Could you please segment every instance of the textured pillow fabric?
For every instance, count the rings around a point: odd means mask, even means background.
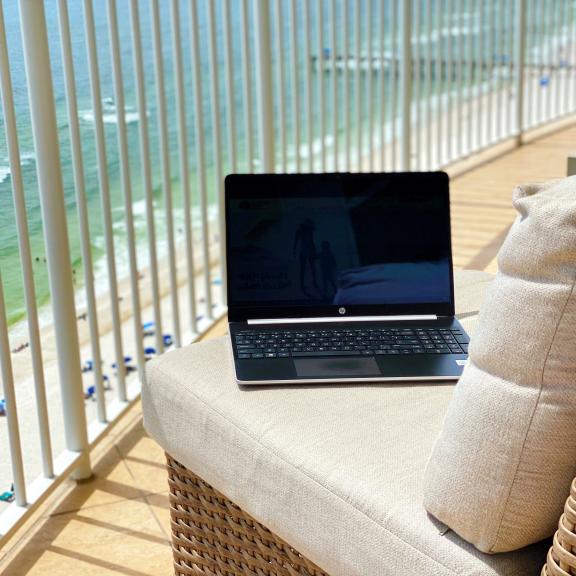
[[[480,311],[477,330],[470,345],[470,361],[455,389],[442,431],[436,443],[425,474],[424,505],[431,514],[483,552],[494,553],[515,550],[554,534],[571,481],[576,472],[576,177],[544,184],[523,186],[514,190],[513,203],[519,214],[499,254],[499,273],[489,288]]]

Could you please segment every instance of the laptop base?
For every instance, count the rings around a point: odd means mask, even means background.
[[[417,346],[418,353],[412,353],[408,350],[391,351],[392,346],[379,346],[374,342],[374,350],[339,352],[326,352],[292,353],[285,357],[262,357],[240,358],[246,356],[236,343],[239,333],[246,334],[247,323],[230,323],[230,330],[237,383],[248,386],[271,385],[385,382],[440,381],[458,380],[467,362],[467,354],[435,351],[428,353]],[[446,318],[426,323],[386,323],[386,325],[364,324],[359,327],[376,332],[380,330],[405,331],[426,330],[461,333],[461,340],[469,340],[457,319]],[[268,334],[274,331],[282,331],[284,327],[252,328],[265,342]],[[347,329],[346,323],[331,329],[340,334]],[[319,325],[312,325],[295,330],[315,330]],[[408,348],[397,345],[393,348]]]

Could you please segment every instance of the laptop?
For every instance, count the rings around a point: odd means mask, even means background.
[[[410,173],[251,174],[226,176],[225,185],[225,211],[229,331],[237,382],[242,385],[357,383],[368,382],[436,381],[459,379],[467,360],[469,338],[455,316],[448,175],[444,172]]]

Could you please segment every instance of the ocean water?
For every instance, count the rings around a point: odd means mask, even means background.
[[[123,113],[126,119],[134,202],[133,207],[137,237],[139,266],[144,268],[148,262],[147,237],[139,148],[139,124],[133,67],[129,4],[127,0],[117,2],[126,107],[122,112],[115,107],[105,1],[97,0],[94,7],[108,167],[116,247],[115,254],[120,278],[127,274],[127,248],[116,129],[118,114]],[[304,118],[304,29],[301,25],[304,9],[310,13],[312,56],[318,53],[317,31],[318,21],[322,21],[324,53],[342,52],[344,43],[343,27],[344,7],[348,7],[349,53],[354,54],[355,40],[353,2],[336,0],[337,46],[330,45],[330,2],[324,2],[322,11],[318,12],[316,2],[297,0],[298,80],[301,114],[300,120],[301,146],[295,146],[291,107],[294,90],[290,73],[290,32],[289,2],[281,1],[284,45],[280,51],[276,45],[274,2],[272,13],[272,51],[276,97],[277,67],[282,58],[285,66],[285,95],[288,168],[293,168],[297,154],[301,157],[303,170],[308,167],[307,158],[320,152],[320,111],[324,113],[326,128],[325,144],[330,159],[335,141],[344,142],[344,113],[343,108],[344,74],[338,74],[339,113],[337,126],[332,125],[331,71],[322,73],[325,98],[323,109],[318,104],[318,70],[312,67],[313,110],[311,119]],[[222,157],[224,175],[229,171],[222,15],[223,0],[200,0],[198,4],[203,107],[209,202],[214,206],[217,193],[214,164],[217,153]],[[17,121],[38,304],[46,304],[49,300],[45,249],[20,33],[17,0],[3,0]],[[96,153],[93,110],[90,95],[82,0],[69,0],[69,6],[91,240],[98,292],[106,291],[107,277]],[[45,0],[66,206],[68,211],[71,258],[78,289],[82,284],[82,267],[58,26],[57,0]],[[0,262],[9,322],[13,325],[25,316],[21,271],[13,208],[10,171],[4,135],[4,120],[0,113]],[[166,251],[165,218],[161,177],[159,131],[153,60],[152,31],[149,2],[141,1],[140,12],[153,182],[160,256]],[[161,4],[161,17],[175,228],[178,240],[183,239],[182,193],[179,184],[177,130],[169,5],[164,0]],[[258,170],[258,157],[248,158],[245,128],[241,55],[240,0],[230,0],[233,70],[233,96],[239,171]],[[379,126],[370,125],[367,111],[370,98],[379,122],[389,123],[394,119],[390,75],[386,76],[384,91],[380,92],[376,71],[371,95],[366,88],[367,74],[363,74],[360,95],[355,92],[355,75],[352,69],[349,75],[351,141],[356,144],[357,121],[354,110],[357,96],[363,100],[362,130],[367,151],[367,133],[379,134]],[[455,58],[459,35],[474,35],[474,46],[480,30],[477,2],[463,1],[463,13],[446,13],[444,0],[429,0],[433,14],[431,48],[435,54],[437,45],[451,36]],[[199,226],[198,192],[194,134],[193,92],[189,25],[189,1],[180,0],[181,27],[185,80],[190,172],[194,225]],[[390,1],[380,21],[378,0],[362,0],[360,4],[361,24],[360,28],[361,50],[365,54],[378,52],[379,30],[383,30],[385,51],[391,51],[393,38],[399,41],[398,23],[391,20]],[[207,37],[207,4],[214,1],[217,26],[218,70],[220,85],[219,116],[221,120],[221,151],[214,150]],[[507,0],[504,20],[499,19],[501,0],[483,0],[484,4],[484,35],[488,26],[497,25],[499,30],[511,31],[514,21]],[[254,50],[254,14],[249,13],[250,43],[253,90],[253,138],[255,155],[258,149]],[[504,60],[510,58],[508,47],[490,46],[485,41],[484,54]],[[427,27],[424,17],[428,0],[419,0],[422,17],[419,30],[415,30],[416,46],[420,45]],[[432,93],[446,91],[446,79],[434,78]],[[312,125],[314,138],[310,147],[305,142],[308,122]],[[415,99],[429,97],[422,82],[420,94],[414,94]],[[558,22],[550,22],[547,32],[556,33]],[[464,79],[470,83],[486,82],[486,78]],[[372,33],[372,46],[367,43],[369,26]],[[383,101],[384,117],[377,115]],[[277,124],[277,160],[280,155]],[[277,98],[275,116],[279,114]]]

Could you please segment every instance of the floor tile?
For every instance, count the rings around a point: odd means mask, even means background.
[[[116,447],[123,460],[124,464],[131,475],[134,485],[144,492],[164,492],[168,490],[167,476],[165,455],[163,449],[145,433],[143,426],[139,423],[126,437],[119,441]]]
[[[83,576],[115,574],[124,574],[128,576],[156,576],[169,573],[171,565],[171,551],[169,541],[144,499],[129,500],[83,509],[77,512],[56,515],[47,518],[34,540],[17,555],[3,573],[6,576],[53,576],[66,575]]]

